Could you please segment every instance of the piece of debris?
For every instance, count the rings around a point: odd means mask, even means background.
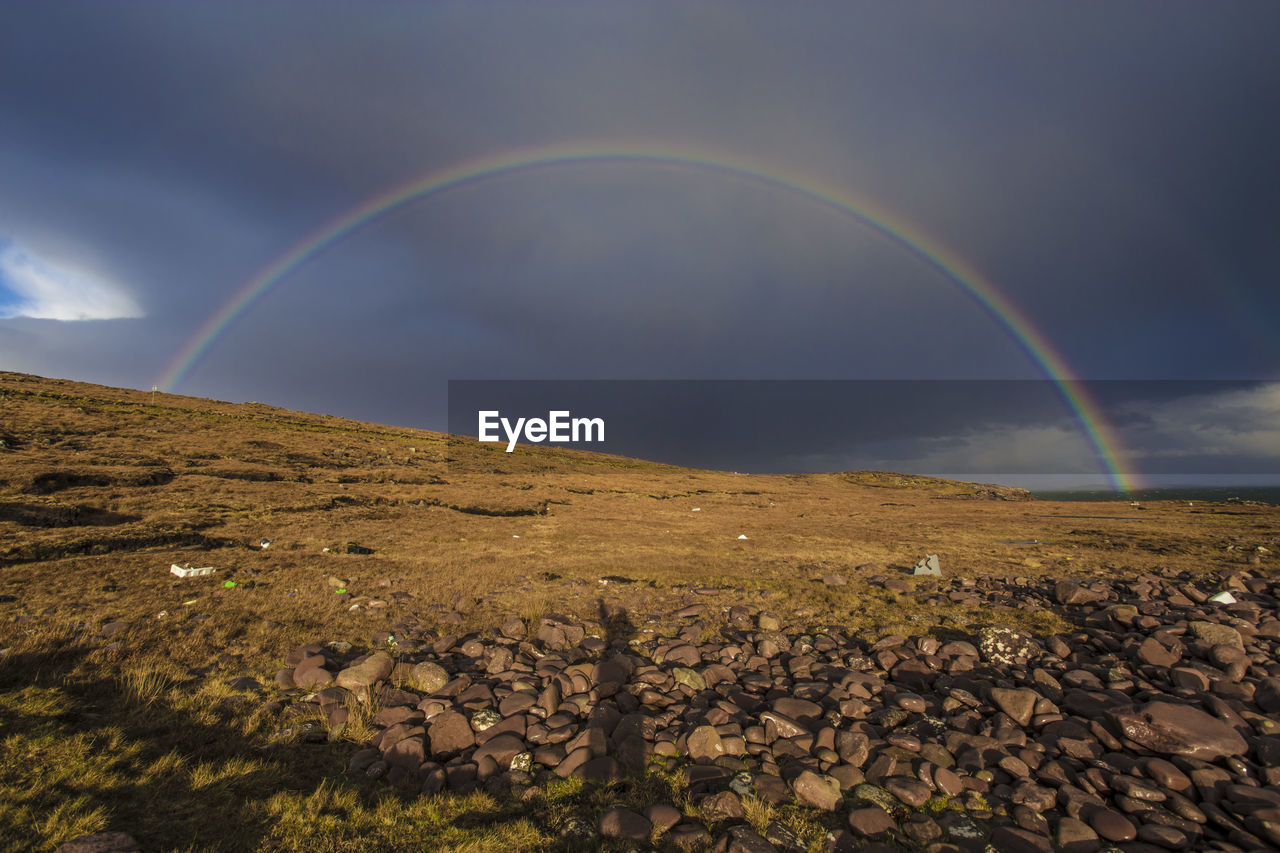
[[[739,541],[740,540],[745,540],[749,538],[744,534],[741,534],[737,537]]]
[[[698,507],[696,507],[691,509],[691,512],[700,512],[702,508]]]
[[[171,564],[171,573],[181,578],[211,575],[217,570],[213,567],[191,567],[189,564],[185,566],[180,566],[176,564]]]
[[[942,573],[940,567],[938,556],[935,554],[929,554],[918,562],[914,568],[913,575],[920,576],[926,576],[941,577]]]
[[[331,551],[332,550],[328,547],[326,546],[322,548],[322,553],[327,553]]]
[[[514,539],[518,539],[521,537],[518,535],[513,535],[512,538]]]
[[[349,542],[347,545],[347,554],[365,555],[369,555],[374,553],[373,549],[362,546],[354,542]]]
[[[264,550],[268,549],[272,543],[273,540],[262,538],[259,544],[261,549]]]
[[[226,580],[223,585],[224,588],[235,588],[238,584],[232,580]]]
[[[1210,597],[1208,601],[1226,605],[1237,604],[1237,599],[1228,591],[1223,591]]]

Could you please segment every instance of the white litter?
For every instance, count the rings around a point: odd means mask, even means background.
[[[181,578],[210,575],[217,570],[213,567],[202,567],[180,566],[176,564],[171,564],[171,573]]]
[[[1229,605],[1237,603],[1237,599],[1228,591],[1223,591],[1209,598],[1210,601],[1217,603]]]
[[[701,510],[701,508],[700,507],[696,507],[691,510],[691,512],[700,512]]]
[[[518,539],[521,537],[518,535],[513,535],[512,539]]]
[[[322,549],[322,553],[327,553],[331,551],[332,550],[328,547],[323,547]]]
[[[267,539],[263,538],[260,542],[260,546],[262,550],[267,550],[272,543],[272,540]]]
[[[749,538],[744,534],[742,534],[737,537],[740,540],[745,540]]]

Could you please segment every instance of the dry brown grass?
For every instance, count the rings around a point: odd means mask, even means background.
[[[730,605],[767,609],[796,626],[834,625],[872,639],[887,633],[971,636],[985,624],[1016,624],[1041,635],[1069,628],[1056,612],[931,603],[928,581],[896,593],[867,582],[874,575],[902,575],[921,555],[938,553],[947,576],[990,579],[1114,576],[1157,570],[1274,572],[1272,555],[1258,567],[1247,562],[1256,544],[1278,551],[1276,508],[1105,504],[939,499],[976,491],[973,485],[888,474],[738,476],[567,451],[522,448],[513,454],[435,434],[245,405],[114,389],[0,373],[0,596],[0,695],[0,836],[21,839],[10,846],[40,849],[103,826],[129,828],[146,847],[359,849],[362,837],[396,850],[398,837],[437,838],[444,849],[537,849],[563,816],[591,805],[590,795],[564,786],[545,793],[537,808],[474,799],[421,801],[330,775],[368,732],[374,705],[357,703],[339,741],[319,748],[288,741],[265,750],[278,724],[224,682],[248,674],[268,683],[285,652],[302,642],[343,640],[366,645],[372,632],[408,625],[454,633],[490,629],[514,613],[532,630],[550,612],[596,618],[605,603],[627,608],[629,630],[670,632],[673,612],[690,603],[706,604],[703,637],[715,636]],[[170,563],[217,566],[213,577],[181,580],[168,573]],[[802,813],[779,812],[809,839],[816,830]],[[679,791],[639,789],[621,794],[637,803]],[[107,639],[98,630],[113,620],[129,622],[127,631]],[[171,787],[183,812],[176,818],[160,807]],[[815,578],[844,574],[848,586],[825,586]],[[375,550],[370,556],[345,553],[348,541]],[[335,594],[330,577],[345,580],[350,599]],[[1047,543],[1027,548],[1001,543],[1023,538]]]

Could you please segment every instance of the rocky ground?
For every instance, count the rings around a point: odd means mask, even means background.
[[[702,639],[707,606],[695,601],[676,615],[688,626],[671,638],[626,642],[617,628],[629,615],[614,609],[587,623],[548,616],[530,630],[516,618],[488,632],[446,637],[405,624],[374,636],[369,650],[314,643],[290,651],[271,688],[262,688],[284,727],[320,743],[350,723],[352,708],[364,707],[375,735],[351,760],[347,772],[418,784],[425,793],[512,789],[534,798],[539,781],[575,776],[602,786],[657,772],[681,774],[694,810],[659,801],[642,810],[620,806],[569,818],[558,831],[588,849],[604,837],[733,851],[805,850],[806,843],[777,821],[754,829],[747,818],[751,805],[797,803],[816,812],[830,850],[1063,851],[1263,850],[1280,848],[1280,583],[1245,573],[1193,578],[1169,572],[1121,581],[1017,585],[1016,578],[942,582],[937,597],[1063,608],[1080,628],[1042,641],[1009,629],[987,628],[977,643],[891,635],[869,645],[829,628],[783,624],[776,616],[740,605],[727,611],[729,629],[711,642]]]

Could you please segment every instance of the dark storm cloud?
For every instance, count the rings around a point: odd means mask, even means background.
[[[1114,380],[1060,384],[1034,380],[662,381],[456,381],[449,384],[449,431],[479,441],[481,412],[490,412],[491,436],[528,445],[543,440],[521,434],[517,421],[565,411],[564,418],[599,418],[605,423],[604,436],[592,435],[582,443],[556,442],[567,446],[694,466],[755,473],[846,470],[922,471],[972,479],[1053,483],[1070,476],[1078,484],[1095,483],[1110,474],[1105,456],[1118,455],[1124,471],[1155,477],[1216,478],[1220,483],[1242,474],[1280,480],[1280,383]]]
[[[487,154],[571,140],[656,140],[753,157],[864,197],[968,261],[995,282],[1082,374],[1092,377],[1274,377],[1280,357],[1267,317],[1280,316],[1280,251],[1271,232],[1280,212],[1280,118],[1271,107],[1280,72],[1271,41],[1280,17],[1274,3],[1093,5],[611,4],[64,4],[6,3],[0,43],[0,238],[87,270],[139,308],[142,319],[65,322],[20,318],[0,321],[0,366],[147,388],[195,330],[255,272],[321,223],[394,185]],[[220,341],[179,390],[441,427],[444,380],[461,377],[1035,377],[1038,371],[1006,333],[946,279],[900,246],[798,195],[696,170],[591,164],[494,178],[409,207],[332,246],[282,282]]]

